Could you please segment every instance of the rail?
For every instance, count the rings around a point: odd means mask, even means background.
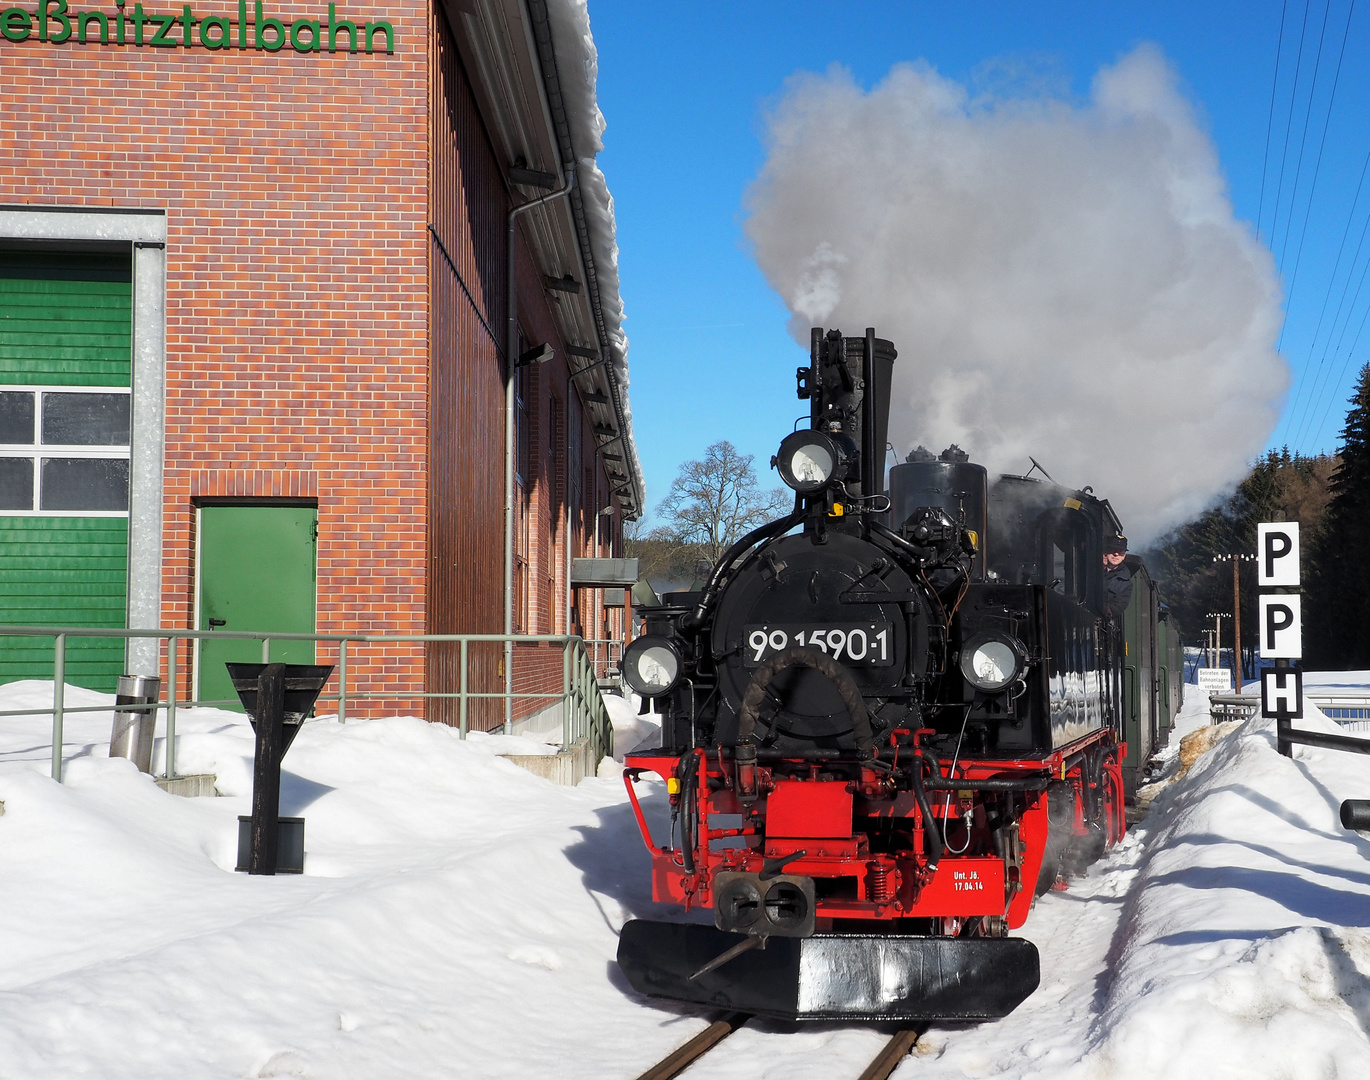
[[[569,747],[585,737],[597,761],[612,753],[612,728],[598,682],[595,663],[585,649],[585,640],[575,635],[436,634],[327,634],[267,633],[242,631],[130,630],[0,625],[0,637],[52,638],[54,642],[53,667],[53,702],[51,710],[31,707],[0,712],[0,718],[52,714],[52,777],[62,781],[63,722],[69,714],[111,712],[112,705],[69,707],[65,706],[67,642],[72,638],[154,639],[167,644],[160,657],[167,671],[163,700],[145,705],[120,706],[121,711],[166,711],[165,778],[175,779],[176,715],[179,708],[238,706],[237,699],[179,699],[178,647],[181,642],[206,639],[260,641],[262,663],[271,662],[271,642],[291,641],[336,644],[335,692],[321,694],[318,700],[336,702],[339,723],[346,723],[348,702],[361,700],[426,701],[457,701],[460,738],[468,736],[469,702],[491,699],[546,702],[550,706],[561,705],[562,745]],[[348,691],[348,646],[404,644],[451,643],[459,646],[459,685],[455,693],[405,689],[390,691]],[[487,643],[518,645],[562,645],[560,691],[543,691],[523,688],[493,691],[471,689],[471,645]]]

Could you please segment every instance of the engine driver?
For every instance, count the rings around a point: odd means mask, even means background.
[[[1127,538],[1119,533],[1104,536],[1103,561],[1105,569],[1104,596],[1104,611],[1106,616],[1116,619],[1121,617],[1131,597],[1134,569],[1125,562],[1127,551]]]

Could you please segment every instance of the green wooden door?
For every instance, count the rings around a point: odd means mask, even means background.
[[[123,628],[126,624],[129,458],[130,452],[131,262],[129,254],[0,249],[0,623],[74,627]],[[72,684],[112,693],[124,662],[124,642],[119,639],[69,638],[65,678]],[[5,638],[0,639],[0,681],[52,678],[52,639]]]
[[[203,506],[199,512],[199,629],[206,631],[260,631],[272,633],[315,633],[317,509],[309,506]],[[227,661],[261,662],[261,646],[258,642],[208,639],[200,639],[196,696],[201,701],[230,701],[229,707],[242,711],[224,666]],[[316,656],[312,642],[272,642],[269,659],[286,663],[313,664]]]

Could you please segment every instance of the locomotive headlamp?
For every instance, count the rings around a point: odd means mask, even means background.
[[[782,442],[774,462],[784,483],[796,492],[810,494],[826,488],[845,461],[845,456],[837,442],[823,432],[811,430],[802,430],[791,433]]]
[[[965,679],[979,691],[994,692],[1004,689],[1021,676],[1025,663],[1025,649],[1017,639],[1008,634],[992,631],[986,631],[974,635],[965,643],[961,651],[960,668]]]
[[[645,635],[632,642],[623,653],[623,678],[634,691],[646,697],[656,697],[667,693],[676,686],[682,673],[683,659],[678,648],[670,639],[656,635]]]

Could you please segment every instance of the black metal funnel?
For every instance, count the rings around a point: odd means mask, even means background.
[[[333,665],[294,665],[286,664],[284,680],[284,724],[282,756],[289,747],[333,671]],[[268,664],[231,662],[224,664],[255,731],[256,727],[259,678]]]
[[[246,868],[250,874],[274,875],[278,868],[281,761],[332,671],[332,665],[305,665],[228,663],[226,667],[256,733],[252,814],[250,820],[250,851]],[[304,846],[301,834],[298,846]],[[302,834],[303,820],[298,824]]]

